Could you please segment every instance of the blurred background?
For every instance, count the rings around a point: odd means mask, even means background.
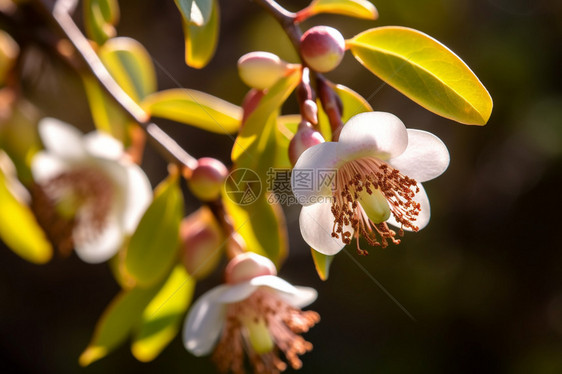
[[[485,127],[463,126],[428,112],[377,79],[348,54],[342,65],[327,77],[360,92],[375,109],[397,114],[407,126],[432,131],[446,143],[451,155],[451,166],[442,177],[424,184],[432,205],[432,219],[428,227],[416,234],[406,234],[401,245],[371,250],[367,257],[359,257],[351,246],[335,258],[328,281],[320,281],[298,229],[298,206],[286,209],[292,252],[279,274],[293,284],[311,286],[319,291],[319,298],[310,308],[319,312],[323,320],[305,336],[316,348],[304,356],[301,373],[553,373],[562,373],[562,246],[560,241],[562,158],[562,2],[554,0],[376,0],[380,16],[377,21],[366,21],[337,16],[318,16],[302,24],[303,30],[320,23],[338,28],[347,39],[368,28],[385,25],[399,25],[417,28],[447,45],[469,65],[490,92],[495,104],[491,119]],[[102,360],[80,369],[77,359],[89,341],[99,315],[119,289],[106,265],[86,265],[73,256],[64,259],[57,257],[42,267],[25,262],[0,244],[0,371],[7,373],[187,373],[214,372],[212,361],[186,353],[178,336],[155,361],[145,364],[135,361],[126,345]],[[290,61],[298,61],[277,23],[250,0],[221,0],[221,36],[218,53],[208,67],[198,71],[183,64],[184,46],[179,14],[172,0],[120,0],[121,18],[117,34],[134,38],[144,44],[156,63],[160,90],[180,86],[201,90],[240,105],[247,89],[237,76],[236,61],[243,54],[258,49],[273,52]],[[47,61],[40,72],[24,84],[25,93],[43,116],[54,116],[88,131],[94,127],[79,77],[55,61]],[[196,157],[211,156],[228,164],[232,139],[165,121],[156,121]],[[166,165],[158,155],[148,150],[143,164],[154,186],[166,175]],[[197,286],[197,296],[221,281],[218,273]],[[279,1],[292,11],[304,7],[308,1]],[[287,113],[297,113],[295,100],[292,96],[285,107]],[[186,213],[194,210],[198,203],[188,197]]]

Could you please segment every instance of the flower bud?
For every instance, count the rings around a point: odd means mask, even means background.
[[[234,284],[250,280],[256,277],[266,275],[276,275],[277,273],[275,266],[272,261],[267,258],[252,252],[246,252],[236,256],[229,262],[225,270],[225,275],[226,283],[230,284]]]
[[[332,27],[324,26],[315,26],[304,33],[301,39],[300,51],[303,58],[307,65],[312,69],[319,72],[327,72],[332,70],[337,67],[343,58],[345,50],[345,40],[340,32]]]
[[[180,227],[181,259],[188,273],[196,279],[202,279],[208,276],[217,266],[221,257],[220,254],[224,240],[224,235],[210,210],[206,207],[203,207],[182,220]]]
[[[250,52],[241,57],[238,61],[238,68],[239,74],[243,82],[250,87],[261,89],[266,89],[274,85],[277,81],[279,79],[284,76],[291,65],[280,59],[277,55],[267,52]]]
[[[315,101],[308,99],[303,102],[303,103],[301,107],[301,113],[304,119],[312,124],[316,125],[318,122],[318,107]]]
[[[298,159],[303,152],[307,149],[313,146],[324,142],[325,141],[322,135],[317,131],[307,122],[301,122],[297,131],[289,144],[288,153],[289,151],[289,158],[292,164],[295,165]]]
[[[228,174],[228,171],[224,164],[217,159],[205,157],[198,160],[198,165],[193,171],[188,183],[191,192],[201,201],[212,201],[217,199],[220,195],[223,184]]]

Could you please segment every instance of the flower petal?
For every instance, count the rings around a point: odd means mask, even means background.
[[[319,169],[324,173],[334,173],[334,182],[336,169],[342,162],[343,155],[339,144],[334,142],[325,142],[312,147],[304,151],[299,158],[292,171],[291,178],[291,183],[292,189],[299,203],[306,206],[316,202],[319,196],[332,196],[332,187],[330,183],[322,183],[319,177]]]
[[[303,307],[312,303],[317,297],[317,292],[314,288],[293,286],[293,285],[279,277],[271,275],[264,275],[252,279],[250,283],[257,286],[263,286],[268,287],[280,292],[279,296],[283,298],[286,302],[295,307]]]
[[[393,114],[385,112],[364,112],[356,115],[348,120],[343,129],[339,138],[339,143],[344,144],[348,152],[353,152],[355,157],[373,156],[383,160],[398,156],[406,149],[408,142],[408,135],[405,126],[401,120]]]
[[[31,170],[34,180],[38,183],[42,183],[47,181],[67,170],[72,166],[59,157],[42,151],[35,154],[32,160],[31,165]]]
[[[425,131],[412,129],[408,129],[408,145],[406,150],[400,155],[389,160],[389,164],[398,170],[403,174],[414,179],[418,182],[424,182],[435,178],[440,175],[447,169],[450,160],[449,153],[445,145],[437,136]]]
[[[315,289],[308,287],[295,286],[297,292],[292,294],[282,294],[283,299],[291,305],[298,308],[302,308],[310,304],[315,301],[318,295],[317,291]]]
[[[420,204],[420,213],[414,223],[420,230],[426,227],[430,220],[431,213],[430,204],[427,194],[424,189],[421,183],[418,183],[419,191],[414,197],[415,201]],[[396,227],[402,227],[394,218],[392,214],[387,222],[392,225]],[[411,231],[409,228],[403,228],[407,231]]]
[[[47,151],[62,158],[73,159],[85,157],[86,153],[84,149],[84,144],[82,140],[83,134],[76,128],[62,121],[52,118],[43,118],[38,125],[38,130],[42,141]]]
[[[304,206],[301,210],[299,222],[302,236],[305,241],[314,249],[321,253],[328,255],[333,255],[339,252],[345,245],[340,238],[335,238],[331,236],[335,219],[331,211],[331,203],[327,202]]]
[[[75,250],[77,254],[84,262],[93,263],[100,263],[109,259],[117,253],[123,241],[123,232],[115,216],[109,216],[104,228],[101,232],[92,237],[83,238],[85,233],[81,232],[81,225],[79,225],[74,229],[73,236],[75,243]]]
[[[83,140],[85,147],[89,153],[94,156],[108,159],[117,160],[121,159],[124,155],[123,144],[108,134],[98,131],[94,131],[83,136]]]
[[[219,337],[225,322],[225,308],[224,304],[217,302],[217,298],[232,286],[226,285],[220,285],[203,294],[195,303],[190,310],[184,324],[183,335],[184,344],[186,349],[196,356],[202,356],[211,352]]]
[[[122,222],[126,233],[130,233],[134,232],[139,222],[152,200],[153,195],[150,183],[146,175],[140,167],[135,164],[131,164],[125,168],[127,176],[127,185]]]
[[[229,285],[228,289],[225,289],[223,293],[219,296],[217,296],[216,301],[222,303],[228,304],[229,303],[233,303],[244,300],[257,290],[258,286],[251,284],[250,281],[246,281],[232,285]]]

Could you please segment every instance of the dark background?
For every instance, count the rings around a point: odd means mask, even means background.
[[[380,89],[370,100],[373,108],[397,114],[407,126],[432,131],[448,145],[452,164],[443,176],[425,184],[433,214],[429,227],[416,234],[406,234],[402,245],[371,250],[368,257],[359,257],[349,248],[336,256],[328,282],[318,280],[308,250],[298,233],[298,207],[287,210],[292,253],[279,274],[294,284],[316,287],[320,298],[310,307],[320,313],[323,320],[305,336],[316,348],[304,356],[302,373],[376,372],[381,373],[562,373],[562,254],[560,242],[562,147],[562,3],[557,1],[461,0],[377,0],[380,20],[372,22],[333,16],[318,16],[302,25],[326,24],[339,28],[346,39],[372,26],[401,25],[420,29],[444,43],[466,61],[488,89],[495,102],[490,122],[484,127],[464,126],[434,115],[385,85],[347,54],[343,64],[328,76],[368,97]],[[38,373],[185,373],[214,372],[211,360],[195,358],[185,351],[179,337],[154,361],[145,365],[134,360],[127,345],[87,368],[80,368],[76,361],[88,343],[97,318],[119,289],[106,265],[86,265],[73,256],[40,266],[29,264],[2,246],[0,253],[0,371]],[[180,18],[172,0],[121,0],[120,36],[130,36],[142,42],[156,61],[160,89],[176,87],[168,73],[184,87],[202,90],[239,104],[247,89],[238,79],[235,64],[240,55],[253,50],[269,50],[292,62],[296,60],[277,24],[254,3],[247,0],[222,0],[221,40],[217,54],[209,66],[200,71],[185,67]],[[46,115],[59,118],[87,130],[93,127],[86,100],[77,77],[54,62],[41,78],[25,84],[31,101]],[[213,156],[227,162],[232,140],[225,136],[211,135],[179,124],[157,121],[196,157]],[[154,186],[166,173],[165,163],[149,150],[144,165]],[[197,296],[219,282],[217,273],[197,287]],[[411,319],[377,285],[378,281],[416,320]],[[293,11],[305,5],[305,1],[282,1]],[[198,204],[189,199],[185,212],[192,211]],[[285,109],[296,112],[293,96]]]

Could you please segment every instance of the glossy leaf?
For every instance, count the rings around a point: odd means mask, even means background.
[[[43,231],[37,223],[33,214],[29,207],[14,196],[9,185],[8,176],[4,174],[0,167],[0,237],[5,244],[17,254],[26,260],[34,263],[41,264],[48,262],[51,259],[53,250]]]
[[[330,267],[333,260],[335,256],[326,255],[319,252],[311,248],[311,252],[315,267],[320,279],[324,281],[328,279]]]
[[[171,89],[155,93],[147,97],[142,104],[143,108],[152,116],[164,118],[191,125],[213,132],[223,134],[233,133],[239,130],[242,116],[242,109],[235,105],[213,96],[199,91],[187,89]]]
[[[86,33],[89,38],[100,45],[104,44],[108,39],[114,37],[116,34],[115,26],[119,19],[119,6],[117,0],[85,0],[83,4],[84,20]]]
[[[468,66],[448,48],[426,34],[410,28],[390,26],[371,29],[359,34],[346,43],[358,61],[383,80],[425,108],[437,114],[464,124],[485,125],[490,116],[493,104],[489,93]]]
[[[300,74],[300,70],[293,70],[286,76],[282,78],[273,86],[268,91],[264,97],[260,100],[259,104],[246,121],[233,146],[231,157],[233,161],[238,162],[241,157],[246,158],[245,164],[252,162],[258,163],[259,151],[264,148],[264,142],[259,140],[266,138],[262,134],[269,129],[264,129],[266,123],[275,126],[275,121],[271,121],[272,117],[276,118],[277,113],[291,92],[295,89],[299,82]],[[252,150],[255,146],[256,150]]]
[[[159,287],[147,288],[137,288],[127,291],[121,291],[112,301],[104,311],[96,325],[92,339],[88,346],[78,359],[81,366],[85,366],[104,357],[124,342],[129,336],[135,326],[139,323],[143,312],[150,301],[158,291]]]
[[[269,192],[264,192],[251,203],[242,205],[227,195],[223,199],[225,207],[233,222],[234,230],[242,236],[246,245],[248,250],[269,258],[279,267],[286,257],[288,245],[287,233],[285,220],[281,206],[270,198],[273,195]]]
[[[206,66],[213,56],[217,47],[219,34],[219,8],[217,0],[208,1],[212,6],[209,21],[201,25],[183,20],[183,27],[185,42],[185,60],[187,65],[193,68],[201,69]]]
[[[150,286],[161,280],[170,270],[176,259],[179,241],[179,224],[183,214],[183,197],[180,189],[177,175],[171,175],[155,189],[154,200],[146,211],[130,241],[125,258],[125,270],[140,286]]]
[[[340,84],[335,84],[329,83],[334,91],[341,99],[343,107],[342,122],[345,124],[350,118],[357,114],[364,112],[373,111],[373,109],[366,99],[364,98],[356,92],[347,87]],[[319,125],[320,131],[323,135],[326,141],[331,141],[331,130],[329,120],[319,101],[318,105],[319,109]]]
[[[320,13],[330,13],[350,16],[359,18],[375,20],[378,16],[377,10],[373,4],[366,0],[314,0],[306,10],[307,16],[309,16]]]
[[[209,22],[212,16],[212,11],[214,6],[217,6],[213,2],[213,0],[174,0],[185,22],[199,26],[201,26]]]
[[[285,115],[277,118],[277,123],[276,140],[277,144],[275,157],[273,167],[280,168],[291,169],[292,165],[289,159],[288,153],[288,149],[290,142],[297,130],[299,124],[301,120],[301,115]]]
[[[134,337],[131,349],[134,356],[140,361],[147,362],[152,360],[157,357],[176,335],[180,328],[186,311],[192,299],[195,282],[187,273],[183,266],[179,264],[171,273],[168,279],[164,285],[144,310],[142,314],[142,319],[139,328]]]

